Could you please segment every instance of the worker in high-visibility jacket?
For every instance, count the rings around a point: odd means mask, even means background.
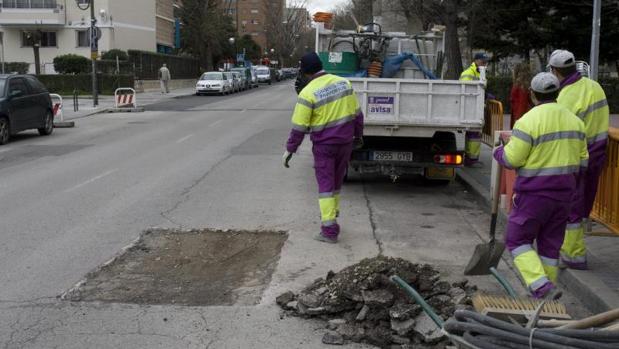
[[[584,220],[588,218],[592,210],[597,192],[600,175],[605,164],[609,125],[609,107],[604,91],[597,82],[582,76],[576,69],[575,57],[571,52],[563,50],[556,50],[551,55],[549,62],[551,70],[561,82],[561,91],[557,101],[583,120],[586,132],[589,155],[589,165],[580,182],[572,199],[572,206],[568,221],[564,244],[561,250],[561,258],[563,263],[570,268],[583,270],[587,269],[586,250],[584,239]]]
[[[498,147],[493,156],[504,167],[516,170],[517,176],[514,188],[513,209],[509,217],[506,234],[506,245],[513,257],[515,264],[534,298],[542,298],[554,289],[558,273],[559,259],[570,207],[570,200],[576,187],[579,176],[587,168],[588,156],[584,123],[574,114],[566,108],[556,102],[560,87],[560,81],[550,73],[540,73],[531,80],[532,100],[536,106],[523,116],[515,123],[510,140],[505,146]],[[537,251],[533,248],[535,240]]]
[[[321,215],[321,231],[315,236],[316,240],[331,243],[337,242],[340,231],[340,227],[336,221],[339,214],[340,194],[344,178],[346,174],[353,147],[362,147],[363,123],[363,116],[351,84],[348,80],[337,76],[325,73],[322,69],[322,64],[317,54],[312,52],[302,57],[300,67],[301,72],[306,78],[303,83],[307,83],[305,87],[297,86],[300,91],[292,118],[293,126],[286,147],[286,151],[283,156],[284,166],[289,168],[289,161],[302,142],[305,134],[309,132],[313,145],[314,165],[319,191],[319,204]]]
[[[481,132],[467,132],[465,134],[465,166],[471,166],[478,162],[481,151]],[[474,60],[468,68],[461,73],[459,80],[462,81],[480,81],[480,72],[479,67],[487,66],[488,59],[487,55],[483,53],[476,53],[474,56]]]

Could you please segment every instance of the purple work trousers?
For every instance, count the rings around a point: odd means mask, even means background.
[[[506,235],[506,246],[510,252],[519,247],[525,245],[533,245],[534,240],[536,241],[538,255],[545,258],[558,261],[560,253],[560,249],[563,243],[570,206],[570,202],[554,200],[548,197],[517,193],[514,198],[514,202],[513,209],[509,217]]]
[[[351,156],[353,146],[352,142],[345,144],[314,144],[313,149],[315,173],[318,185],[320,196],[327,195],[339,195]],[[323,223],[321,229],[321,233],[328,238],[337,239],[340,231],[339,225],[335,222],[330,222],[326,224],[323,216]]]
[[[595,200],[599,183],[599,177],[603,169],[605,160],[601,160],[597,159],[597,161],[590,161],[587,169],[583,171],[578,181],[577,187],[572,197],[572,204],[568,221],[570,224],[579,223],[584,219],[588,218],[592,210]]]

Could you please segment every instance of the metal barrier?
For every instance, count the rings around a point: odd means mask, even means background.
[[[496,100],[487,100],[485,109],[484,124],[482,132],[482,142],[492,147],[494,146],[495,132],[500,131],[503,129],[504,114],[503,110],[503,106],[501,102]]]
[[[117,88],[114,93],[115,97],[115,108],[136,108],[137,104],[136,91],[132,88]]]
[[[591,217],[605,226],[613,232],[619,235],[619,129],[615,128],[610,128],[609,133],[609,141],[607,151],[607,161],[600,177],[599,187]]]

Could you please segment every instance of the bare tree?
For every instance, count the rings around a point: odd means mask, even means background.
[[[305,35],[309,29],[310,20],[309,15],[306,9],[307,0],[296,0],[288,1],[287,7],[284,0],[265,0],[265,10],[268,15],[266,26],[268,47],[267,50],[273,48],[282,65],[286,59],[290,61],[293,56],[299,51],[299,42],[304,41]]]

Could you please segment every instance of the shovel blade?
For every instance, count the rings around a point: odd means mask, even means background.
[[[465,269],[464,275],[486,275],[490,274],[490,267],[497,267],[505,248],[505,244],[501,242],[495,241],[490,243],[478,244],[476,247],[471,259]]]

